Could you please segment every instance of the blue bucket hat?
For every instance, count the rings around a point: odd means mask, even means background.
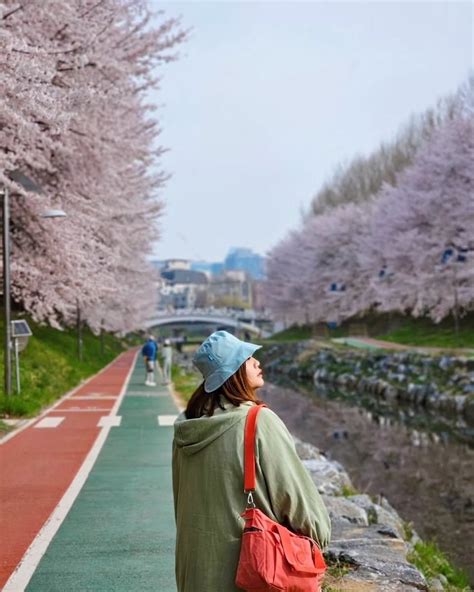
[[[203,376],[204,380],[204,388],[207,393],[211,392],[222,386],[227,379],[231,377],[246,360],[251,357],[256,350],[262,346],[242,341],[226,331],[221,330],[213,333],[204,341],[193,356],[193,363]]]

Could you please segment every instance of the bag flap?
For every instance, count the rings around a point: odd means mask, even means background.
[[[316,543],[307,537],[297,535],[292,533],[282,525],[278,525],[278,531],[281,539],[286,561],[297,571],[312,574],[319,574],[324,572],[326,568],[322,555],[319,551],[319,556],[314,552],[315,548],[318,552],[319,550]]]

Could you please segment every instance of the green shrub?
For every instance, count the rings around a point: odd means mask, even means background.
[[[439,548],[435,542],[419,542],[414,545],[414,549],[408,554],[407,559],[417,567],[424,575],[428,579],[435,578],[441,574],[447,579],[449,587],[448,590],[469,592],[469,580],[467,574],[463,571],[453,566],[447,557]]]
[[[181,367],[173,364],[172,373],[172,378],[175,390],[176,390],[184,401],[187,402],[202,380],[201,376],[196,372],[187,372]]]

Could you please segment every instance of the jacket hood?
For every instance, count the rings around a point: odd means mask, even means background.
[[[236,424],[242,421],[242,429],[251,402],[246,402],[237,407],[230,404],[225,406],[225,410],[217,409],[212,417],[205,416],[194,419],[187,419],[183,411],[176,420],[174,426],[175,443],[177,447],[182,449],[185,454],[191,455],[198,452],[219,438]]]

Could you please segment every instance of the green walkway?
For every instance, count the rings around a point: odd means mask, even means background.
[[[174,577],[174,555],[175,531],[171,476],[171,447],[173,427],[158,426],[157,415],[176,415],[178,411],[165,387],[148,388],[143,385],[144,375],[143,362],[139,358],[118,414],[122,417],[121,426],[112,428],[97,461],[77,499],[41,561],[27,588],[27,592],[176,592]]]
[[[341,337],[343,338],[332,338],[331,341],[335,343],[341,344],[360,349],[377,350],[381,349],[381,346],[371,344],[367,343],[360,339],[356,338],[350,338],[352,337],[347,338]]]

